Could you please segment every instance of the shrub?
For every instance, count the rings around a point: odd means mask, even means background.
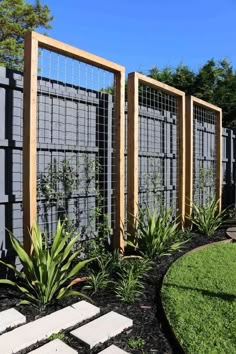
[[[108,287],[110,280],[109,274],[108,272],[104,270],[103,272],[102,270],[97,272],[92,271],[89,277],[88,278],[87,284],[85,285],[83,289],[89,290],[92,296],[102,290],[106,289]]]
[[[147,258],[138,257],[132,256],[125,256],[120,263],[120,268],[121,272],[123,269],[130,269],[130,267],[132,267],[134,274],[139,277],[143,278],[148,275],[146,274],[152,269],[153,265],[153,262]]]
[[[150,259],[154,259],[158,256],[168,255],[173,252],[179,250],[184,243],[186,243],[183,233],[179,230],[179,226],[176,219],[173,222],[171,213],[172,214],[170,209],[164,209],[157,214],[156,210],[151,210],[148,208],[143,211],[141,209],[137,218],[135,238],[134,242],[128,241],[128,244],[136,248],[142,256],[147,257]]]
[[[192,216],[188,217],[191,222],[198,228],[199,232],[208,236],[209,237],[211,237],[221,225],[227,213],[227,210],[219,211],[219,200],[213,199],[208,202],[207,204],[202,206],[198,206],[194,203],[192,207],[193,209]]]
[[[118,298],[123,302],[128,303],[133,303],[140,298],[143,293],[144,286],[143,284],[142,277],[138,274],[135,272],[134,267],[131,263],[129,267],[124,268],[116,275],[118,275],[118,279],[115,283],[115,293]]]
[[[83,296],[81,293],[72,289],[73,285],[83,280],[82,278],[78,278],[78,273],[90,260],[84,260],[73,264],[78,255],[80,250],[72,252],[73,247],[80,237],[78,236],[71,238],[71,234],[63,232],[63,225],[59,221],[57,227],[51,246],[44,239],[39,227],[36,223],[33,227],[30,235],[32,244],[32,253],[31,257],[26,253],[22,245],[14,236],[10,234],[10,240],[13,248],[20,260],[23,267],[22,271],[18,271],[15,266],[1,261],[0,262],[10,269],[14,271],[16,276],[16,281],[5,279],[0,279],[0,283],[13,286],[20,296],[21,299],[20,304],[31,304],[37,307],[41,310],[55,301],[73,295]]]
[[[145,340],[140,337],[130,337],[128,340],[128,344],[129,348],[134,349],[143,349],[145,344]]]

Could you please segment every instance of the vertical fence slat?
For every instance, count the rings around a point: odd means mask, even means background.
[[[223,128],[222,137],[222,155],[223,153],[222,160],[222,197],[223,207],[233,206],[235,202],[235,190],[234,181],[235,177],[234,168],[235,160],[234,156],[235,144],[235,139],[234,130],[229,129],[227,128]]]
[[[235,207],[236,200],[235,195],[235,189],[236,191],[235,184],[235,143],[235,130],[229,130],[230,134],[230,182],[229,186],[230,190],[229,202],[228,202],[230,205]]]
[[[231,198],[231,205],[233,205],[235,209],[236,207],[236,156],[236,130],[234,129],[233,128],[232,133],[231,147],[232,153],[231,170],[232,175],[231,176],[232,189]]]

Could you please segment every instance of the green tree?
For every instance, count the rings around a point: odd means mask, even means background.
[[[221,67],[221,71],[218,76],[217,88],[215,92],[213,102],[219,106],[223,109],[224,117],[224,124],[228,126],[235,126],[236,120],[236,72],[227,60],[222,60],[220,63]]]
[[[220,73],[220,69],[216,65],[215,61],[212,59],[200,68],[198,73],[196,74],[194,86],[194,95],[205,100],[213,103],[214,97],[214,93],[217,88],[218,78],[218,74]]]
[[[166,67],[162,70],[158,69],[158,67],[154,66],[153,68],[149,70],[149,74],[148,76],[167,84],[175,87],[186,92],[186,94],[192,94],[192,92],[195,80],[195,74],[188,66],[181,64],[175,69],[175,70],[168,66]]]
[[[225,126],[233,126],[236,122],[236,72],[228,60],[224,59],[217,62],[213,59],[209,59],[197,72],[192,71],[188,66],[181,64],[175,69],[166,66],[162,71],[156,67],[149,70],[149,76],[160,81],[184,91],[188,95],[193,95],[218,106],[222,108],[223,112],[223,121]]]
[[[40,0],[36,0],[35,4],[30,4],[23,0],[0,0],[0,66],[5,66],[13,69],[22,70],[23,66],[24,34],[29,31],[47,29],[51,28],[50,22],[54,18],[50,15],[50,11],[47,5],[42,5]]]
[[[157,65],[156,67],[155,65],[153,68],[149,70],[149,76],[154,79],[173,86],[174,84],[174,72],[171,67],[166,67],[162,70],[158,69]]]
[[[192,95],[193,93],[194,86],[195,80],[195,74],[188,66],[180,64],[176,69],[173,80],[174,86],[178,87],[180,90],[185,91],[186,94],[188,95]]]

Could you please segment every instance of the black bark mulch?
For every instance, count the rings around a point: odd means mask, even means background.
[[[113,310],[134,320],[133,328],[126,331],[102,345],[97,346],[91,350],[77,340],[66,331],[64,341],[67,343],[81,354],[85,354],[89,353],[96,354],[110,345],[114,344],[130,353],[161,354],[177,354],[182,352],[172,335],[164,316],[162,309],[159,295],[159,291],[161,287],[163,277],[171,264],[178,258],[188,251],[205,244],[222,240],[226,238],[225,233],[225,228],[221,228],[210,240],[205,236],[194,233],[190,241],[185,246],[183,250],[172,255],[163,257],[157,261],[155,267],[148,275],[145,284],[145,291],[141,300],[133,305],[126,305],[119,302],[112,293],[107,291],[93,298],[95,305],[101,308],[101,313],[103,314]],[[0,290],[0,312],[16,305],[17,301],[12,292],[1,287]],[[37,312],[31,306],[19,306],[18,310],[27,316],[27,321],[31,321],[37,318]],[[128,341],[129,337],[142,338],[145,342],[143,349],[131,349],[128,345]],[[47,310],[47,314],[76,301],[74,297],[65,301],[59,306],[53,307]],[[25,354],[39,345],[33,345],[30,349],[18,353]]]

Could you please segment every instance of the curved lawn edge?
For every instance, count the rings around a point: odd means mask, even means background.
[[[218,245],[221,244],[227,244],[234,243],[234,239],[226,239],[224,240],[218,241],[207,244],[200,246],[197,247],[187,252],[178,258],[171,264],[170,265],[163,277],[161,284],[159,296],[159,306],[161,306],[162,320],[165,325],[166,329],[169,331],[168,335],[173,345],[176,346],[175,350],[175,354],[184,354],[186,353],[183,347],[177,337],[174,329],[166,313],[164,302],[162,298],[162,292],[161,292],[165,278],[172,267],[173,266],[182,259],[193,253],[203,250],[212,246]]]

